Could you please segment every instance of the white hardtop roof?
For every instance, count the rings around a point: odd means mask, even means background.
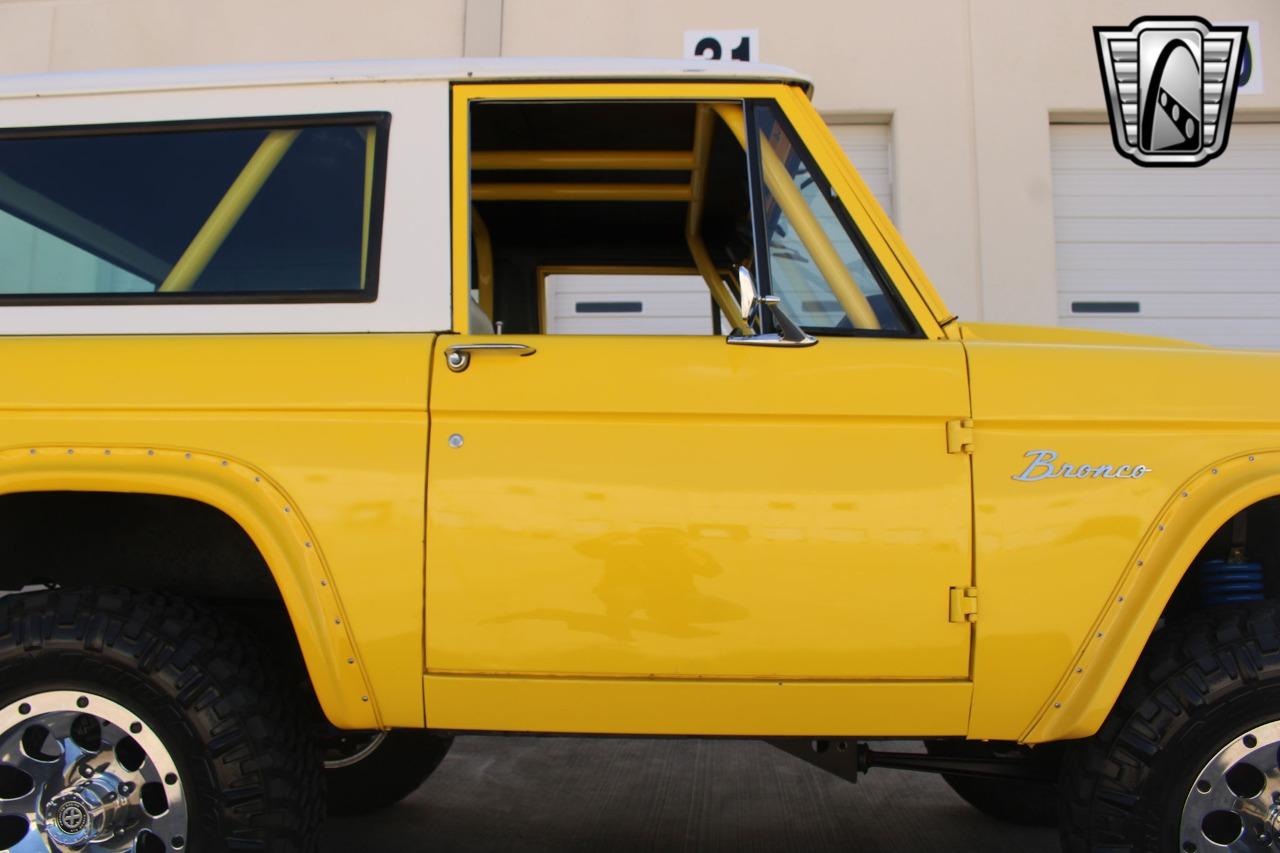
[[[677,78],[790,82],[812,89],[811,79],[785,67],[756,63],[697,60],[592,58],[557,59],[494,58],[488,59],[377,60],[330,62],[310,62],[118,70],[0,76],[0,98],[43,97],[97,93],[317,84],[423,80],[461,81],[554,80],[669,80]]]

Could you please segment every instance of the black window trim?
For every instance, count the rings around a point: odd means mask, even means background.
[[[122,135],[195,131],[268,129],[277,130],[341,126],[372,125],[377,132],[374,149],[374,170],[370,206],[368,253],[365,266],[365,287],[359,290],[332,290],[328,291],[211,293],[27,294],[0,294],[0,306],[37,306],[88,305],[99,306],[201,304],[371,303],[376,301],[379,287],[385,200],[388,145],[392,115],[385,111],[337,113],[184,120],[169,120],[100,124],[0,128],[0,140]]]
[[[755,116],[757,106],[769,107],[776,121],[784,127],[795,150],[805,162],[819,190],[829,202],[840,223],[867,264],[869,271],[903,322],[904,328],[900,330],[817,327],[804,326],[804,330],[819,337],[922,339],[926,337],[918,322],[889,277],[876,253],[872,250],[840,199],[833,191],[831,184],[778,102],[769,98],[752,98],[745,101],[748,160],[753,226],[756,233],[757,285],[762,294],[772,295],[767,227],[763,210],[763,176],[761,172],[758,129]],[[767,331],[773,331],[770,312],[764,312]]]

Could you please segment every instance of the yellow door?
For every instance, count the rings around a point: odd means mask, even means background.
[[[427,665],[430,672],[813,679],[934,678],[968,676],[970,626],[948,622],[949,587],[970,583],[969,457],[947,453],[945,422],[968,413],[965,363],[960,343],[925,339],[827,338],[807,349],[735,346],[718,337],[445,336],[437,344],[432,371],[427,543]],[[446,369],[445,347],[481,343],[530,346],[537,351],[477,351],[462,373]]]
[[[472,287],[479,314],[493,312],[495,290],[523,285],[503,263],[513,239],[544,265],[574,249],[578,236],[603,233],[628,265],[650,264],[642,237],[686,231],[692,260],[715,294],[730,263],[749,266],[769,300],[730,335],[532,334],[528,317],[502,335],[442,334],[432,355],[426,546],[426,660],[437,725],[553,730],[703,732],[839,731],[959,734],[967,718],[971,625],[949,621],[950,588],[971,585],[970,457],[948,452],[946,423],[971,413],[962,344],[946,340],[869,211],[875,204],[840,163],[801,92],[779,85],[611,84],[459,86],[454,99],[454,328],[466,329]],[[671,144],[690,144],[688,186],[637,187],[634,174],[617,174],[585,192],[577,174],[550,180],[524,149],[538,144],[581,149],[556,154],[556,168],[673,169]],[[743,695],[707,689],[675,699],[667,688],[701,678],[765,687],[809,679],[824,700],[787,688],[752,698],[762,714],[708,724]],[[741,164],[749,228],[727,229],[724,170],[716,178],[716,160]],[[615,217],[661,196],[691,200],[671,231],[616,229],[684,210],[655,207],[650,219]],[[817,337],[816,345],[793,345],[781,313]],[[667,690],[623,699],[618,678]],[[748,256],[721,248],[742,232],[752,234]],[[705,99],[708,108],[663,111],[662,98],[676,104]],[[687,121],[683,138],[665,136],[668,120]],[[728,314],[750,291],[716,299]],[[613,709],[633,700],[644,725]],[[485,700],[463,683],[497,685]],[[826,702],[835,716],[802,712]],[[859,710],[874,695],[879,717]],[[447,351],[474,347],[451,365]],[[516,676],[510,679],[454,678],[450,675]],[[498,179],[472,173],[502,166]],[[626,113],[631,102],[658,112]]]

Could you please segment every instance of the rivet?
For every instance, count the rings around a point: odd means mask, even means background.
[[[1117,600],[1119,603],[1123,603],[1125,600],[1125,596],[1121,595],[1122,596],[1119,596]]]
[[[448,443],[450,447],[456,449],[462,447],[464,443],[463,435],[455,433],[450,435],[448,439]]]
[[[67,451],[68,456],[69,455],[73,455],[75,451],[74,450],[69,448]]]
[[[1138,562],[1137,560],[1137,566],[1140,567],[1144,566],[1144,564],[1145,564],[1143,560],[1139,560]]]
[[[370,698],[366,695],[361,697],[363,702],[368,702]]]
[[[306,541],[305,543],[304,541],[304,546],[309,549],[312,548],[312,544],[310,541]]]
[[[283,509],[284,512],[288,513],[291,511],[289,506],[284,506]]]
[[[221,461],[221,466],[224,467],[228,467],[229,463],[226,459]]]
[[[1180,495],[1184,498],[1188,498],[1189,497],[1189,493],[1185,491]]]
[[[1165,531],[1165,525],[1162,524],[1158,526],[1158,531],[1161,532]]]
[[[155,451],[153,449],[149,449],[147,452],[148,457],[149,456],[153,456],[155,455]]]
[[[104,451],[104,455],[109,456],[111,455],[111,450],[109,449],[105,449]]]
[[[1253,462],[1255,461],[1255,457],[1253,456],[1249,456],[1248,459],[1248,461],[1252,463]]]
[[[348,658],[346,662],[350,665],[354,665],[355,663],[355,659],[353,658]]]
[[[261,480],[260,476],[255,476],[254,478],[254,482],[257,483],[261,481]]]
[[[1054,708],[1056,709],[1060,709],[1062,707],[1062,703],[1060,702],[1055,702],[1054,704]]]
[[[1217,475],[1218,474],[1218,470],[1219,469],[1215,468],[1211,470],[1211,472],[1213,475]]]
[[[1084,671],[1082,667],[1077,667],[1075,671],[1076,671],[1077,674],[1083,673],[1083,671]]]
[[[1104,636],[1103,632],[1097,632],[1096,636],[1097,638],[1101,638]]]
[[[328,584],[327,579],[321,579],[319,584],[323,587],[327,587]]]
[[[341,625],[342,623],[340,618],[335,618],[334,620],[334,624],[337,625]]]
[[[33,448],[29,450],[29,454],[31,455],[35,455],[37,454],[37,450]]]
[[[190,452],[186,452],[184,455],[185,459],[189,460],[192,458],[192,454]]]

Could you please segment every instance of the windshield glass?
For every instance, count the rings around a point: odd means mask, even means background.
[[[764,226],[767,234],[770,290],[779,297],[787,314],[808,332],[832,335],[862,333],[901,335],[912,332],[896,299],[882,282],[871,255],[841,209],[832,190],[800,144],[794,132],[773,104],[756,104],[753,115],[759,136]]]

